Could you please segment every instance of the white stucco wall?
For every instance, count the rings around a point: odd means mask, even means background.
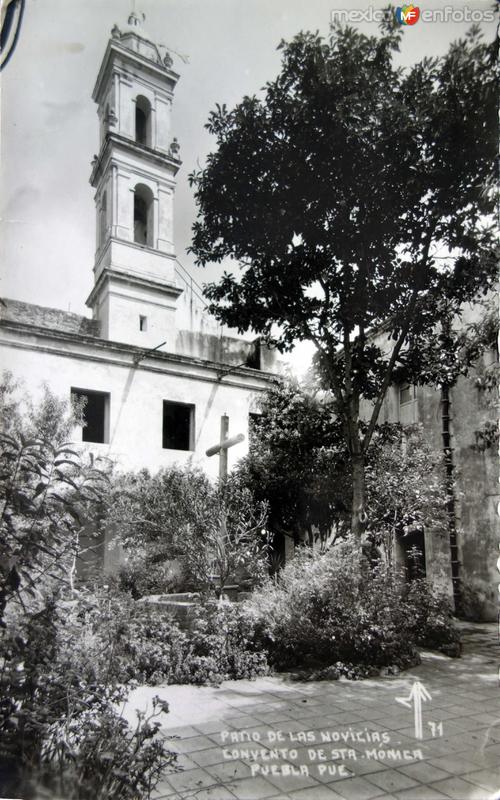
[[[246,440],[229,450],[229,470],[248,450],[248,413],[254,407],[259,394],[266,386],[270,377],[248,370],[237,370],[218,381],[215,366],[173,357],[148,357],[135,366],[132,353],[123,348],[102,342],[97,346],[75,340],[2,329],[0,346],[0,361],[3,369],[10,369],[17,378],[21,378],[28,392],[35,398],[40,395],[44,381],[50,384],[51,390],[61,397],[69,398],[71,387],[110,393],[109,443],[84,445],[96,453],[110,457],[123,470],[136,470],[146,467],[153,471],[175,463],[200,465],[212,479],[218,475],[218,457],[206,458],[205,450],[219,441],[220,415],[229,414],[229,435],[243,433]],[[194,452],[162,449],[162,413],[164,400],[195,404],[195,447]]]

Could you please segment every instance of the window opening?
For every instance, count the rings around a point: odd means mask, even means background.
[[[165,449],[184,450],[194,450],[194,405],[164,401],[163,404],[163,418],[162,447]]]
[[[109,404],[109,394],[105,393],[88,390],[72,389],[71,393],[77,400],[85,400],[83,414],[82,441],[86,442],[101,443],[106,443],[107,439],[107,420]]]

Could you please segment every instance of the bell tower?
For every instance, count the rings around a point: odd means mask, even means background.
[[[96,217],[96,251],[94,269],[94,287],[87,301],[94,318],[101,322],[101,335],[107,339],[150,348],[166,340],[165,350],[174,350],[176,300],[182,291],[175,284],[173,229],[173,203],[176,175],[181,164],[177,140],[171,137],[171,114],[173,95],[179,75],[172,70],[172,59],[168,53],[162,58],[158,48],[143,29],[144,15],[132,12],[126,28],[113,27],[92,96],[97,105],[100,128],[100,152],[93,160],[90,182],[95,191]]]

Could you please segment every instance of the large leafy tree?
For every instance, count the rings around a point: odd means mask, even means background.
[[[494,209],[493,172],[496,144],[496,84],[494,50],[474,28],[441,58],[425,58],[406,71],[394,63],[402,33],[390,11],[379,36],[366,36],[350,28],[336,28],[327,42],[318,35],[302,33],[288,44],[282,43],[282,70],[259,97],[246,97],[232,110],[219,106],[211,114],[206,128],[216,137],[216,150],[208,156],[205,168],[191,175],[199,210],[191,246],[199,265],[232,259],[240,269],[205,287],[212,312],[223,322],[246,332],[250,327],[282,352],[298,340],[310,340],[316,347],[325,379],[334,396],[353,471],[352,530],[361,535],[365,516],[365,460],[386,391],[395,378],[439,382],[460,354],[464,342],[450,323],[466,304],[494,282],[493,233],[489,221]],[[419,355],[444,330],[435,368],[422,374]],[[360,425],[360,405],[367,400],[372,408],[367,426]]]

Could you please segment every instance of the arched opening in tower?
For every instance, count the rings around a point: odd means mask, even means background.
[[[135,136],[136,142],[147,146],[151,146],[151,106],[147,98],[141,95],[136,98],[135,125]]]
[[[153,195],[151,190],[143,184],[137,184],[134,191],[134,242],[152,247],[153,245]]]
[[[107,192],[103,191],[100,213],[99,226],[99,246],[103,245],[105,241],[107,230]]]

